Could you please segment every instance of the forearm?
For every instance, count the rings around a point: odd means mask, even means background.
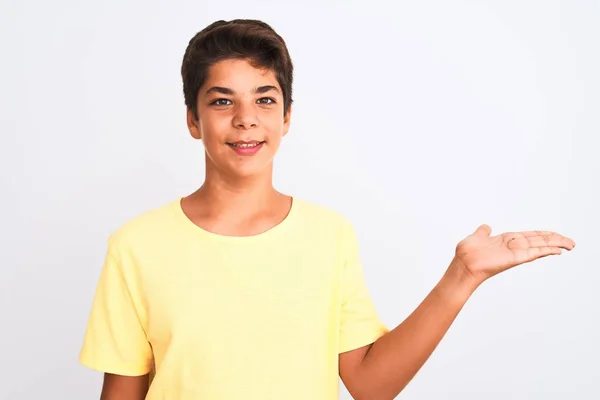
[[[149,380],[149,375],[130,377],[111,374],[105,374],[100,400],[141,400],[145,399],[148,390]]]
[[[398,326],[373,344],[365,356],[357,372],[356,381],[361,382],[360,393],[356,394],[359,399],[363,396],[367,399],[393,399],[412,379],[427,360],[444,336],[466,302],[478,285],[473,278],[453,261],[444,276],[424,300],[410,316]]]

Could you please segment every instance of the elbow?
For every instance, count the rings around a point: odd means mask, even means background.
[[[394,385],[394,387],[386,387],[385,385],[377,384],[364,384],[363,386],[351,388],[353,390],[347,389],[354,400],[394,400],[402,391],[405,388],[406,384],[398,385]]]
[[[348,390],[350,394],[354,400],[394,400],[400,392],[394,394],[388,390],[382,390],[383,388],[363,388],[359,389],[356,389],[352,391]]]

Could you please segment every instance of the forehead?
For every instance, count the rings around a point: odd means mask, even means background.
[[[251,91],[260,86],[272,85],[280,88],[274,72],[267,68],[256,68],[248,60],[227,59],[218,62],[209,67],[207,79],[204,86],[206,87],[219,86],[230,88],[237,92]]]

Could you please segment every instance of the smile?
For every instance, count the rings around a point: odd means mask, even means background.
[[[266,141],[255,141],[245,142],[242,141],[238,142],[228,142],[227,145],[239,156],[251,156],[259,152],[265,142]]]
[[[253,142],[244,142],[226,143],[229,145],[233,147],[240,148],[251,148],[256,147],[265,142],[262,142],[255,141]]]

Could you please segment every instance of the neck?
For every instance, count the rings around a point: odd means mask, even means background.
[[[267,208],[272,204],[273,200],[283,195],[274,189],[272,181],[272,165],[262,173],[255,176],[237,177],[225,176],[207,165],[205,180],[202,186],[192,195],[196,200],[210,205],[211,210],[211,214],[220,214],[226,212],[231,215],[232,213],[238,215],[251,215]]]

